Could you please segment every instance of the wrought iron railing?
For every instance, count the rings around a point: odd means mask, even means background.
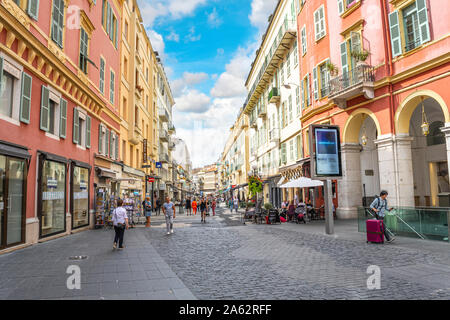
[[[374,72],[373,67],[366,65],[359,65],[351,70],[337,77],[330,80],[330,90],[329,95],[333,96],[347,89],[360,84],[364,82],[371,82],[375,81]]]
[[[405,47],[405,51],[407,52],[412,50],[420,46],[421,44],[421,39],[419,38],[417,38],[413,40],[415,41],[408,41]]]

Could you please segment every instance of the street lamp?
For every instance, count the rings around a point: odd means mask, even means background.
[[[300,87],[300,85],[293,83],[287,83],[289,84],[284,84],[281,86],[287,89],[291,89],[291,85],[298,87]]]

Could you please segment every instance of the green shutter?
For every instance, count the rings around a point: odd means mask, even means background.
[[[28,3],[27,11],[28,15],[34,19],[34,20],[38,20],[39,8],[39,0],[29,0]]]
[[[105,8],[106,0],[103,0],[102,5],[102,25],[105,29]]]
[[[67,134],[67,102],[65,99],[61,98],[60,103],[60,137],[65,139]]]
[[[395,57],[402,54],[402,49],[401,38],[399,20],[398,13],[399,12],[395,11],[389,14],[390,33],[391,39],[392,53],[393,57]]]
[[[108,1],[107,4],[107,8],[106,25],[106,31],[108,35],[110,31],[111,14],[111,9]]]
[[[302,81],[301,84],[301,108],[304,109],[305,107],[305,101],[304,96],[305,98],[304,87],[304,81]]]
[[[338,12],[340,16],[344,11],[344,0],[338,0]]]
[[[105,62],[101,57],[100,59],[100,90],[103,95],[104,93],[104,89],[105,71]]]
[[[98,137],[99,138],[98,143],[98,150],[99,154],[100,154],[104,153],[102,151],[102,126],[103,125],[99,124]]]
[[[104,153],[106,157],[109,153],[109,142],[110,130],[108,129],[106,129],[105,142],[105,148]]]
[[[91,146],[91,118],[90,116],[86,116],[86,148],[90,148]]]
[[[78,144],[79,144],[79,135],[80,131],[79,124],[79,118],[78,111],[75,107],[74,109],[73,126],[73,143]]]
[[[115,46],[116,50],[118,46],[118,41],[119,33],[118,28],[119,30],[118,25],[119,27],[119,22],[116,18],[116,28],[115,32],[116,30],[115,35]]]
[[[114,133],[111,129],[110,137],[109,146],[110,144],[109,149],[109,157],[112,158],[113,156],[113,139]]]
[[[425,0],[417,0],[416,3],[418,14],[419,26],[421,39],[421,43],[426,43],[424,42],[430,41],[430,34],[428,18],[428,13],[427,9],[426,2]]]
[[[47,87],[43,86],[42,85],[41,102],[40,123],[40,129],[46,131],[46,133],[49,129],[49,102],[50,104],[49,97],[49,90]]]
[[[29,124],[30,120],[31,97],[32,87],[32,77],[26,73],[24,71],[22,74],[21,101],[20,106],[20,121]]]
[[[117,135],[116,134],[115,141],[115,160],[118,160],[119,158],[119,140]]]
[[[342,70],[342,74],[344,75],[348,72],[348,68],[347,51],[347,47],[346,42],[342,42],[340,45],[341,57]]]
[[[318,100],[318,82],[317,67],[314,67],[313,70],[313,85],[314,99],[317,100]]]
[[[310,75],[308,72],[307,77],[307,106],[311,105],[310,98],[311,100],[310,84]]]

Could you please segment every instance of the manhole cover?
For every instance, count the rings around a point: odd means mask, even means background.
[[[73,256],[69,257],[69,260],[83,260],[88,258],[88,256],[84,256],[86,255],[82,256]]]

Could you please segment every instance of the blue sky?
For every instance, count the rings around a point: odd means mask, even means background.
[[[244,84],[256,51],[260,44],[261,36],[267,26],[267,20],[278,0],[138,0],[142,16],[153,47],[162,57],[166,73],[169,79],[176,103],[173,112],[174,123],[177,130],[176,136],[186,141],[194,167],[210,164],[218,160],[223,149],[231,127],[247,95]]]

